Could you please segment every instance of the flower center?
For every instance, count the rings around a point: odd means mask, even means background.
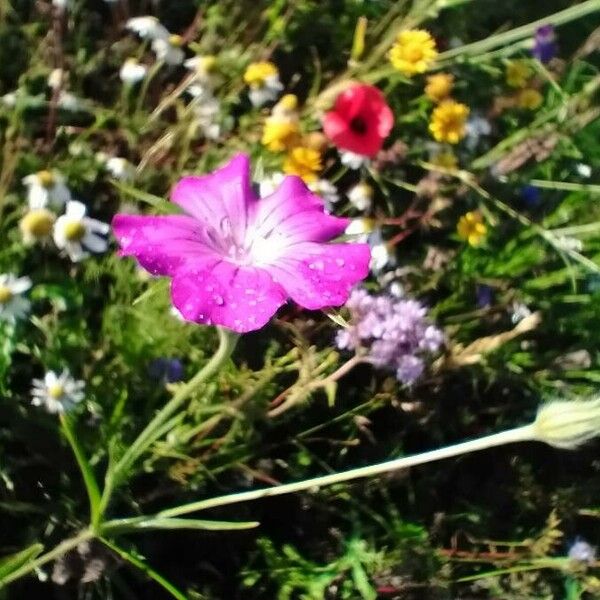
[[[9,287],[8,286],[0,285],[0,304],[7,304],[13,297],[13,293]]]
[[[43,238],[49,235],[54,222],[54,216],[48,211],[44,209],[39,209],[37,210],[33,210],[26,214],[21,221],[21,230],[25,233],[35,238]]]
[[[169,36],[168,40],[170,45],[175,47],[179,47],[183,46],[184,41],[182,36],[177,34],[173,34]]]
[[[55,181],[54,175],[48,170],[42,170],[37,173],[37,176],[41,185],[46,188],[50,188],[54,185]]]
[[[350,122],[350,128],[354,133],[361,134],[365,134],[367,130],[367,126],[365,120],[361,117],[354,117]]]
[[[86,234],[86,230],[85,226],[82,222],[78,221],[71,221],[66,224],[64,230],[64,234],[67,240],[71,242],[76,242],[81,240]]]
[[[56,400],[62,397],[64,393],[64,389],[62,385],[58,383],[55,383],[55,384],[48,386],[47,390],[48,396]]]
[[[416,63],[423,59],[423,51],[421,47],[415,46],[411,46],[406,49],[406,59],[410,62]]]

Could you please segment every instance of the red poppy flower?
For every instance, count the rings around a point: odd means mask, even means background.
[[[336,100],[333,110],[325,114],[323,121],[323,128],[326,135],[339,149],[345,150],[365,156],[372,157],[382,148],[383,142],[392,129],[394,119],[392,111],[386,102],[382,92],[374,86],[363,84],[356,84],[340,93]]]

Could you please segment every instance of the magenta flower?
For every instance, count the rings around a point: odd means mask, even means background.
[[[153,274],[172,277],[171,294],[173,302],[185,319],[199,323],[221,325],[239,332],[247,332],[264,326],[280,306],[290,298],[304,308],[315,309],[341,305],[347,300],[351,287],[368,275],[370,255],[368,244],[326,243],[344,232],[349,220],[325,214],[323,201],[309,191],[299,177],[287,176],[274,194],[260,200],[251,189],[249,158],[239,154],[223,167],[208,175],[184,177],[172,190],[172,200],[188,214],[161,216],[115,215],[113,229],[124,256],[134,255],[141,266]]]

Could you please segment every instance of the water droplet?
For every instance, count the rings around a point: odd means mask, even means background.
[[[214,287],[211,285],[207,285],[205,288],[206,291],[210,293],[210,292],[214,291]]]
[[[213,297],[214,302],[218,305],[220,306],[224,305],[225,301],[224,301],[223,297],[218,294],[215,294]]]
[[[249,306],[256,306],[257,303],[256,300],[251,300],[248,302]]]
[[[342,267],[343,267],[345,263],[344,259],[340,258],[336,258],[335,261],[337,266]]]
[[[310,269],[319,270],[323,270],[325,265],[323,261],[322,260],[318,260],[308,264]]]
[[[245,290],[245,294],[249,295],[253,295],[257,292],[254,289],[248,288]]]

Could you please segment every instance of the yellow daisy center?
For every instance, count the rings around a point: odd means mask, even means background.
[[[0,285],[0,304],[7,304],[13,297],[13,293],[9,287],[2,285]]]
[[[21,230],[24,235],[38,239],[46,237],[50,234],[55,218],[52,212],[45,209],[36,209],[28,212],[21,220],[19,224]]]
[[[55,182],[55,178],[53,174],[48,170],[42,170],[37,173],[37,176],[41,185],[47,188],[52,187]]]
[[[170,45],[175,47],[179,47],[183,46],[184,42],[184,40],[182,36],[177,34],[171,34],[168,39],[168,41]]]
[[[49,396],[54,399],[58,399],[62,397],[64,394],[64,388],[61,384],[57,383],[56,382],[55,384],[48,386],[47,390],[48,396]]]
[[[244,75],[244,80],[246,84],[252,87],[262,87],[264,84],[267,78],[277,75],[278,73],[277,67],[272,63],[267,61],[252,63],[246,68]]]
[[[65,225],[64,230],[64,234],[66,239],[71,242],[77,242],[81,240],[86,234],[86,227],[82,222],[78,221],[70,221]]]

